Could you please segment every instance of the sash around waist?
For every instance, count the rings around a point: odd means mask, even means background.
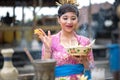
[[[83,74],[84,70],[84,68],[83,64],[64,64],[66,65],[56,66],[55,71],[55,77],[60,77],[69,76],[75,74]]]

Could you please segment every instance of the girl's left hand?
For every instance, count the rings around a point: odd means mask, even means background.
[[[83,64],[85,68],[89,68],[89,65],[88,56],[73,56],[78,62]]]
[[[89,68],[89,64],[88,57],[86,56],[81,56],[82,60],[82,64],[84,65],[84,68],[88,69]]]

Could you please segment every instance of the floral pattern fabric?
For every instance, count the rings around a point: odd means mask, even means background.
[[[83,63],[79,61],[79,62],[71,56],[69,56],[71,55],[67,53],[66,48],[63,47],[60,43],[60,36],[61,32],[58,33],[53,35],[52,36],[52,40],[51,51],[52,49],[51,53],[51,57],[57,61],[56,64],[56,66],[67,64],[76,64]],[[75,32],[75,36],[77,39],[79,44],[83,46],[85,46],[89,44],[90,44],[90,40],[87,38],[83,36],[79,35],[78,36]],[[83,74],[76,74],[74,75],[62,77],[59,77],[54,80],[80,80],[80,76]],[[92,51],[92,49],[88,55],[88,58],[90,65],[89,67],[91,68],[94,67],[94,60]],[[44,53],[44,46],[43,44],[42,51],[42,58],[45,54]]]

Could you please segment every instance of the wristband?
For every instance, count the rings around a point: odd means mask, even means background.
[[[84,73],[90,71],[90,69],[85,69],[84,67]]]
[[[91,73],[90,69],[84,69],[84,75],[88,77],[88,80],[92,79],[91,78]]]

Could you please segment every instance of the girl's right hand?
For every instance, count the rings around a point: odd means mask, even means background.
[[[43,34],[37,34],[39,39],[43,42],[44,45],[46,50],[50,50],[51,48],[51,32],[49,30],[47,36],[46,34],[41,28],[37,29]]]

